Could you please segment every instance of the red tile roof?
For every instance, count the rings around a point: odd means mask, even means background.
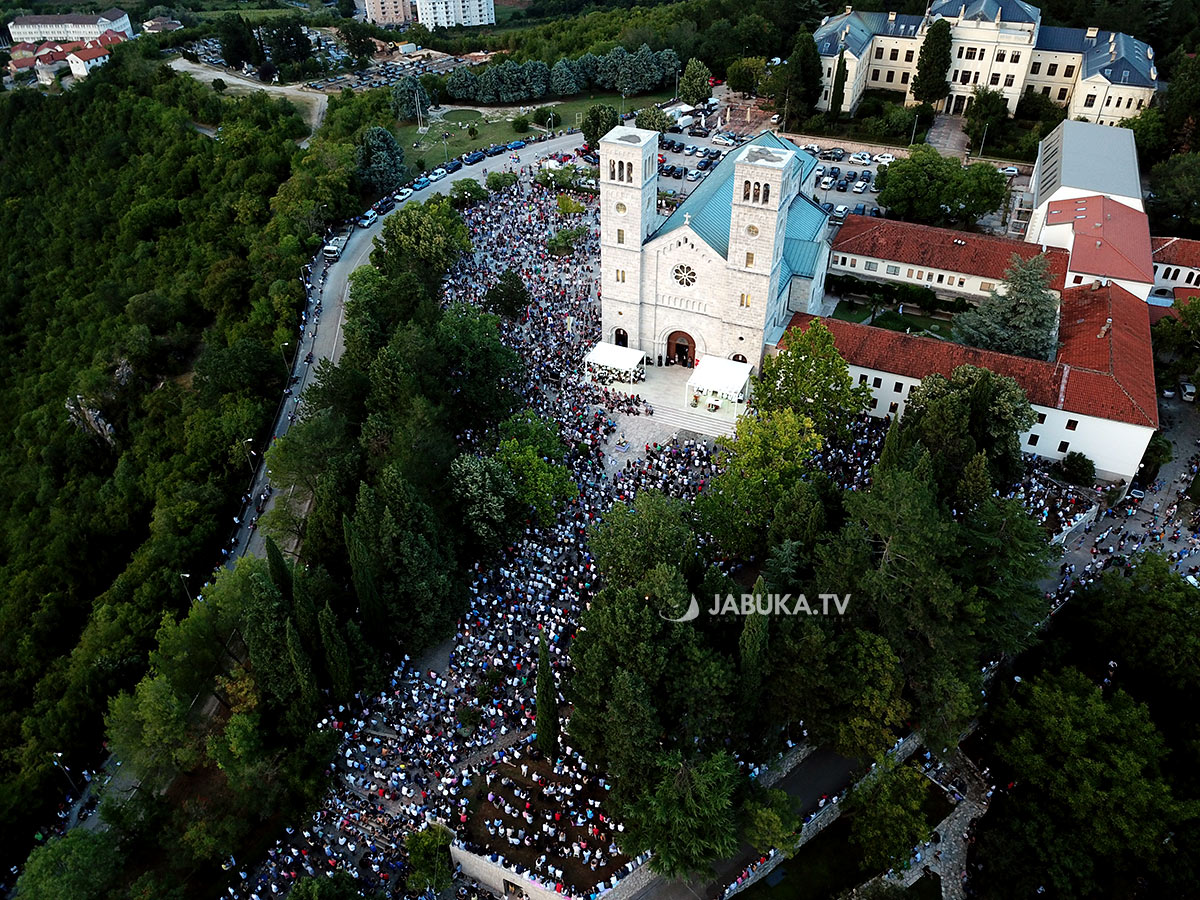
[[[1013,253],[1027,260],[1043,252],[1038,245],[1018,240],[871,217],[850,215],[838,231],[832,245],[832,251],[895,261],[910,265],[974,275],[997,282],[1002,281],[1011,265]],[[1051,290],[1063,291],[1069,255],[1062,248],[1047,248]]]
[[[71,55],[80,60],[85,62],[104,57],[110,55],[110,51],[106,47],[100,46],[80,49],[72,52]]]
[[[1153,283],[1150,238],[1146,214],[1102,195],[1051,201],[1045,221],[1047,226],[1071,224],[1074,235],[1070,263],[1071,271],[1144,283]]]
[[[1196,269],[1200,269],[1200,241],[1174,237],[1151,237],[1153,263],[1179,266]]]
[[[1066,289],[1063,296],[1060,319],[1060,351],[1056,362],[1035,360],[829,318],[822,319],[844,359],[852,365],[920,379],[935,372],[948,376],[960,365],[974,365],[1016,379],[1032,404],[1157,429],[1158,419],[1147,304],[1115,284],[1094,291],[1083,287]],[[805,328],[815,317],[798,312],[788,326]],[[1112,328],[1105,328],[1106,320],[1112,319]]]

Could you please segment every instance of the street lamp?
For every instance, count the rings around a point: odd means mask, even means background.
[[[284,349],[290,346],[290,342],[285,342],[280,345],[281,355],[281,359],[285,368],[285,374],[290,374],[290,368],[288,365]]]
[[[190,607],[192,602],[192,598],[189,591],[187,579],[190,578],[190,573],[179,573],[187,601]]]
[[[58,768],[63,772],[76,796],[80,796],[80,792],[77,786],[71,776],[68,769],[60,761],[63,755],[61,752],[52,752],[52,761],[54,766]]]
[[[257,454],[254,451],[250,450],[247,445],[251,443],[253,439],[249,438],[242,441],[242,445],[247,457],[248,466],[252,474],[254,471],[254,465],[251,458]]]

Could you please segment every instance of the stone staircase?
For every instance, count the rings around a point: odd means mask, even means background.
[[[715,418],[701,413],[692,413],[685,410],[656,407],[654,411],[653,420],[658,425],[676,428],[714,437],[733,434],[735,429],[733,422]]]

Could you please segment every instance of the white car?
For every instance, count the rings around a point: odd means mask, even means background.
[[[873,157],[872,162],[882,165],[889,165],[895,161],[894,155],[890,153],[881,153]]]
[[[696,153],[698,148],[694,145],[686,145],[683,151],[684,155],[688,156],[692,156]]]
[[[359,226],[363,228],[370,228],[378,219],[378,213],[373,209],[369,209],[359,217],[358,222]]]
[[[686,177],[686,180],[694,182],[699,181],[703,177],[704,173],[701,171],[693,169],[694,170],[689,171]]]
[[[445,170],[441,168],[437,168],[430,173],[428,177],[431,182],[436,182],[441,180],[446,177],[447,174]]]
[[[848,160],[850,163],[865,164],[869,164],[871,161],[871,155],[864,151],[860,151],[851,155]]]
[[[852,193],[860,194],[864,192],[867,188],[869,183],[866,181],[858,181],[852,189]]]
[[[402,188],[394,194],[394,198],[396,201],[402,203],[412,196],[413,191],[409,188]]]
[[[818,165],[814,171],[815,179],[818,181],[825,176],[826,168],[824,165]]]
[[[833,220],[837,222],[844,221],[850,210],[847,205],[837,205],[833,212]]]
[[[1019,173],[1019,169],[1015,166],[1010,165],[1005,167],[998,167],[997,171],[1006,176],[1011,177],[1015,176]]]
[[[712,137],[712,142],[721,146],[732,147],[736,145],[736,141],[724,135],[719,135],[713,138]]]
[[[832,187],[834,183],[834,179],[830,176],[825,176],[820,183],[820,190],[828,190]]]

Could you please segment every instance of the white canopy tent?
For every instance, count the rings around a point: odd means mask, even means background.
[[[604,368],[620,373],[632,374],[643,366],[645,357],[643,352],[637,348],[622,347],[609,343],[599,342],[589,351],[584,360],[586,365]]]
[[[714,356],[704,356],[697,361],[694,369],[687,383],[687,390],[690,400],[698,395],[702,399],[715,396],[734,402],[745,402],[749,394],[749,383],[752,367],[749,363],[736,361]]]

